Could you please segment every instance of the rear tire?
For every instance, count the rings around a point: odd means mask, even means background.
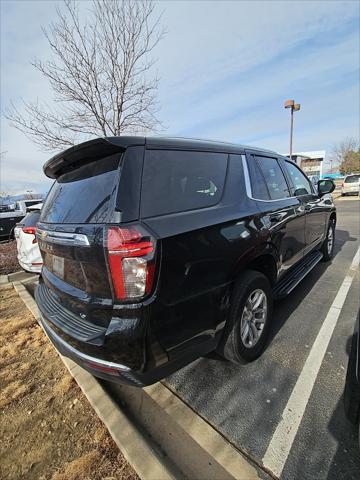
[[[335,239],[335,223],[333,219],[332,218],[329,222],[326,238],[323,243],[321,250],[323,254],[323,256],[322,260],[324,261],[328,261],[332,259],[333,258]]]
[[[266,346],[268,338],[273,305],[272,290],[268,279],[261,273],[254,271],[246,271],[239,278],[235,286],[231,301],[230,313],[221,343],[219,351],[225,358],[234,363],[239,364],[243,364],[254,360],[260,356]]]

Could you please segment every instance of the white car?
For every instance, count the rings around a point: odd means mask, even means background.
[[[350,175],[347,175],[344,179],[343,184],[342,182],[341,195],[343,196],[349,194],[355,194],[359,195],[360,187],[360,174],[354,174]]]
[[[29,200],[22,200],[18,201],[14,204],[6,206],[2,206],[0,213],[0,240],[9,240],[13,237],[14,229],[17,223],[21,222],[30,207],[42,204],[42,199],[31,199]]]
[[[28,212],[22,220],[16,226],[14,230],[14,235],[17,243],[18,259],[19,264],[25,271],[33,273],[40,273],[42,266],[42,259],[36,237],[36,225],[39,220],[42,204],[38,204],[27,208]]]

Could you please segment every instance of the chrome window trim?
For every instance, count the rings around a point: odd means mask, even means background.
[[[250,199],[261,202],[270,203],[287,200],[291,199],[298,198],[297,196],[293,196],[285,197],[278,199],[273,199],[267,200],[263,199],[259,199],[252,196],[252,190],[250,176],[247,162],[246,155],[242,154],[241,157],[242,157],[242,161],[244,173],[245,185],[247,195]]]
[[[38,228],[36,233],[36,237],[41,241],[45,241],[49,243],[61,244],[62,245],[84,246],[88,247],[90,245],[88,237],[84,234],[70,233],[50,231],[48,230]]]

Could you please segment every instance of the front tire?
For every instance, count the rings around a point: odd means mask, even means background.
[[[241,364],[252,361],[259,357],[265,348],[267,343],[268,338],[273,305],[272,290],[268,279],[261,273],[254,271],[247,271],[240,276],[236,284],[232,297],[229,317],[221,344],[220,351],[225,358],[234,363]]]
[[[327,231],[326,238],[322,246],[321,250],[323,254],[323,261],[328,261],[332,259],[333,257],[334,252],[335,236],[335,224],[334,220],[331,219],[329,223],[328,229]]]

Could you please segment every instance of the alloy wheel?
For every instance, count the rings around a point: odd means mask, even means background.
[[[257,343],[262,335],[267,317],[268,307],[268,303],[266,293],[261,289],[256,289],[250,293],[245,303],[242,314],[240,325],[240,334],[243,345],[247,348],[253,348]]]

